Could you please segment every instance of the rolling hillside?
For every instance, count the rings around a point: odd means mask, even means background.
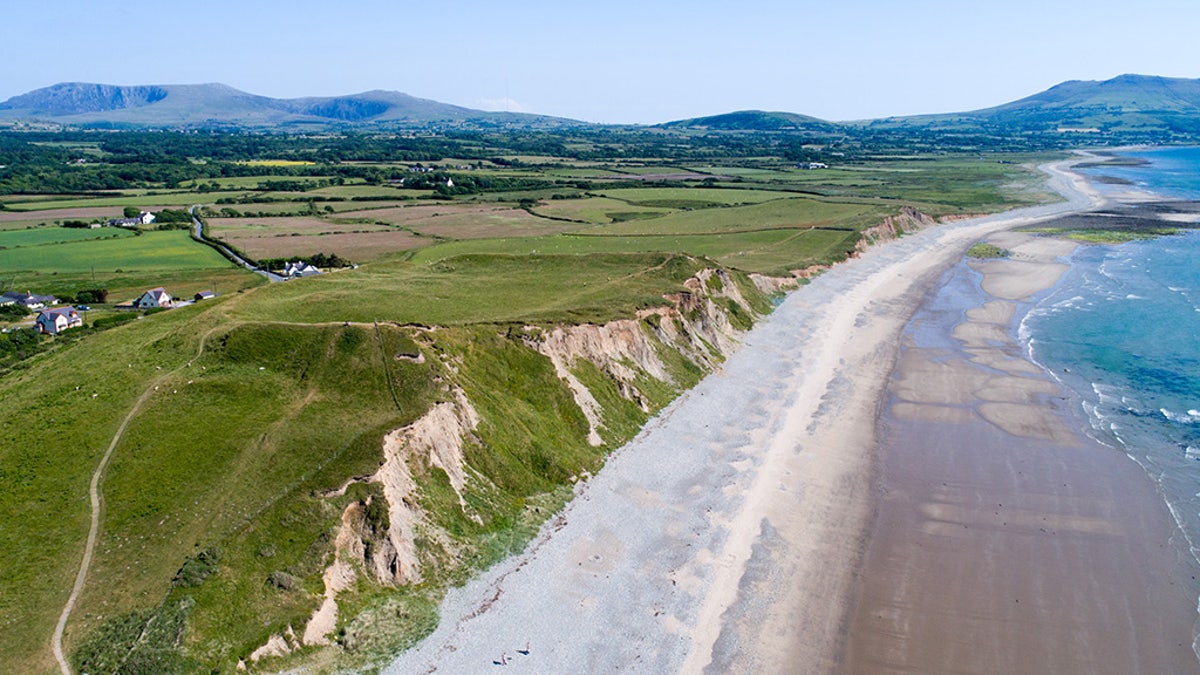
[[[1013,133],[1036,131],[1074,131],[1083,133],[1164,131],[1178,133],[1200,133],[1200,80],[1127,74],[1103,81],[1068,81],[1031,96],[990,108],[960,113],[889,118],[862,122],[869,128],[927,127],[935,129],[980,128]]]
[[[439,124],[480,125],[560,126],[578,123],[565,119],[526,114],[481,111],[414,97],[403,93],[379,90],[344,96],[279,99],[250,94],[222,84],[125,86],[84,83],[61,83],[11,98],[0,104],[0,120],[34,120],[84,126],[149,127],[312,127],[368,124],[405,126]]]

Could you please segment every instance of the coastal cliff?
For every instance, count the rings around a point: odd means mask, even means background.
[[[266,671],[288,666],[297,651],[323,647],[335,660],[363,664],[415,637],[411,631],[397,630],[388,614],[405,613],[403,595],[415,592],[437,598],[445,585],[519,548],[570,494],[571,486],[600,468],[606,455],[630,439],[653,414],[722,363],[757,316],[770,310],[769,294],[794,285],[794,280],[747,276],[722,269],[704,268],[683,282],[683,290],[665,296],[666,305],[641,310],[636,317],[599,324],[506,327],[492,330],[487,338],[455,328],[403,328],[420,348],[419,355],[398,355],[436,371],[441,394],[421,417],[384,435],[378,471],[353,480],[361,496],[343,505],[321,577],[322,591],[312,593],[313,611],[302,623],[286,623],[243,658],[239,667]],[[532,368],[550,376],[531,385],[558,388],[557,404],[569,403],[566,446],[552,449],[578,458],[557,472],[528,458],[509,467],[493,459],[519,450],[501,443],[538,444],[543,440],[527,431],[503,433],[506,411],[494,407],[495,388],[476,382],[480,342],[488,361],[507,364],[494,375],[517,380],[523,375],[510,369]],[[513,491],[512,483],[535,478],[539,488]],[[349,485],[327,496],[333,502],[343,502]],[[391,631],[391,640],[377,634],[381,625]],[[497,520],[511,519],[511,526],[496,528]],[[508,539],[502,548],[495,548],[497,535]]]

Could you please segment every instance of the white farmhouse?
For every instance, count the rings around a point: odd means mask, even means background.
[[[169,308],[173,306],[173,300],[163,287],[159,287],[147,291],[133,303],[135,307],[140,309]]]

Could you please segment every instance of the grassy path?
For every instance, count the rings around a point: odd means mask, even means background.
[[[111,457],[129,424],[137,415],[145,404],[161,384],[191,362],[186,365],[164,374],[150,383],[127,414],[114,434],[91,479],[89,490],[89,496],[91,507],[91,518],[90,527],[84,552],[72,591],[65,604],[58,621],[52,639],[52,650],[63,675],[72,675],[71,668],[64,653],[62,644],[65,628],[75,604],[84,587],[98,537],[101,523],[103,504],[100,491],[100,485]],[[218,328],[214,327],[204,334],[200,341],[194,360],[202,355],[208,336]]]

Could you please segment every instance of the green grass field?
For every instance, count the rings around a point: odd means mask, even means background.
[[[604,197],[587,197],[578,199],[556,199],[542,202],[532,209],[537,214],[555,218],[562,218],[589,223],[604,224],[619,220],[638,218],[653,217],[673,212],[673,209],[644,206],[636,206],[620,200]]]
[[[174,296],[183,297],[208,288],[230,293],[262,283],[262,278],[232,264],[211,248],[195,242],[183,231],[151,231],[138,236],[128,235],[113,239],[75,241],[0,250],[0,279],[14,287],[68,297],[85,288],[103,287],[109,289],[112,302],[124,302],[150,288],[164,285]],[[66,232],[112,232],[108,230],[62,230]],[[28,231],[32,233],[55,232],[47,229]],[[0,237],[24,233],[0,233]]]
[[[640,206],[675,208],[692,207],[701,208],[718,205],[750,204],[797,196],[793,193],[779,191],[752,189],[724,189],[701,187],[694,188],[626,188],[597,190],[599,194]]]
[[[81,229],[75,228],[47,227],[35,229],[0,231],[0,249],[7,249],[103,239],[121,239],[135,236],[132,232],[118,228]]]
[[[766,230],[709,235],[654,235],[630,237],[619,237],[564,235],[536,238],[509,239],[446,243],[416,251],[411,259],[415,262],[429,263],[455,256],[476,254],[517,255],[557,255],[580,256],[580,265],[586,264],[587,256],[606,254],[681,253],[708,258],[743,271],[786,276],[791,270],[840,261],[853,249],[858,237],[857,231],[851,229],[841,230],[802,228]]]
[[[138,207],[187,206],[194,204],[213,203],[220,198],[234,198],[242,196],[245,192],[232,191],[199,193],[187,191],[165,191],[138,195],[116,196],[104,196],[50,200],[26,201],[6,203],[11,211],[38,211],[58,209],[70,209],[92,207],[117,207],[134,206]]]
[[[232,265],[211,248],[194,242],[185,231],[152,231],[140,235],[90,241],[74,241],[56,245],[0,250],[0,274],[9,275],[29,272],[70,274],[96,269],[105,271],[194,270],[226,269]],[[91,230],[78,230],[82,232],[98,232]],[[33,230],[38,234],[46,230]]]
[[[754,205],[707,209],[666,215],[658,218],[622,222],[588,229],[583,233],[610,236],[711,234],[786,228],[807,228],[819,226],[860,226],[880,220],[884,214],[881,209],[867,205],[827,202],[801,198],[773,200]]]

